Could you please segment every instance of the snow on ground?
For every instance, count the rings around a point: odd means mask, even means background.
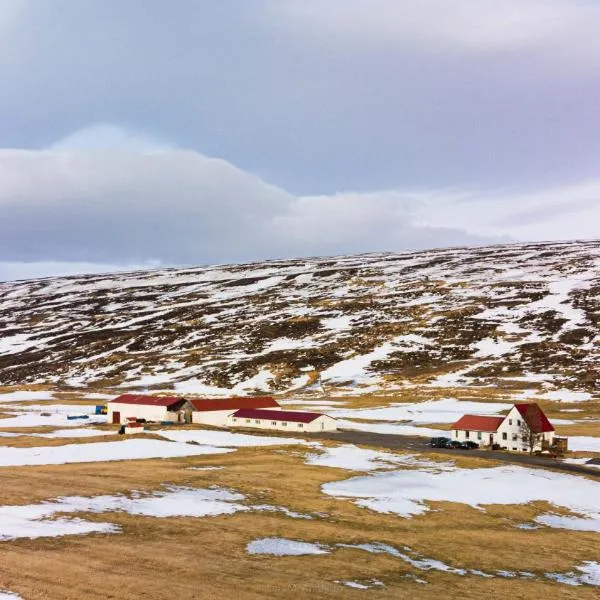
[[[600,437],[582,436],[570,436],[568,440],[568,444],[569,450],[574,451],[581,451],[596,452],[600,453]]]
[[[23,448],[4,447],[0,449],[0,467],[13,466],[42,465],[130,460],[156,458],[169,458],[199,455],[221,454],[234,451],[230,449],[171,442],[149,439],[135,439],[115,442],[101,442],[82,444],[70,444],[59,446],[54,446]]]
[[[331,467],[359,471],[369,471],[381,469],[392,469],[399,465],[419,467],[448,468],[453,466],[449,463],[437,463],[424,459],[420,459],[413,455],[397,455],[385,452],[366,449],[351,445],[340,446],[323,448],[323,452],[319,454],[312,454],[307,457],[306,463],[310,465]]]
[[[12,592],[4,591],[0,590],[0,600],[23,600],[21,596],[17,594]]]
[[[569,509],[579,517],[570,522],[548,519],[543,515],[535,520],[549,526],[573,529],[600,527],[600,483],[580,477],[537,469],[531,469],[515,466],[504,466],[491,468],[445,470],[439,471],[410,470],[387,472],[379,472],[366,476],[361,476],[342,481],[324,484],[322,489],[327,495],[354,499],[358,505],[383,513],[394,513],[404,517],[423,514],[428,511],[426,501],[446,501],[466,504],[478,508],[490,504],[522,504],[537,501],[546,501],[557,506]]]
[[[366,370],[373,361],[385,359],[391,353],[397,349],[393,342],[387,342],[376,348],[370,353],[353,357],[339,362],[325,370],[321,374],[322,380],[337,381],[351,381],[359,383],[366,383],[379,380],[379,375],[375,374],[370,374]]]
[[[247,544],[246,550],[250,554],[262,554],[278,556],[322,555],[328,553],[330,549],[320,544],[311,543],[281,538],[272,537],[268,538],[262,538],[254,540]]]
[[[61,429],[47,433],[23,434],[35,437],[50,438],[79,438],[101,436],[107,436],[114,435],[115,431],[109,431],[92,428],[74,428],[72,429]]]
[[[45,438],[78,438],[115,435],[115,431],[108,431],[91,428],[85,428],[77,429],[74,428],[70,429],[59,429],[55,431],[47,433],[34,433],[12,432],[0,432],[0,437],[14,437],[25,436]]]
[[[51,400],[55,399],[53,393],[44,391],[12,391],[14,392],[0,393],[0,404],[4,402],[15,402],[30,401]]]
[[[120,495],[107,495],[92,497],[75,496],[59,498],[54,501],[31,505],[13,506],[7,505],[0,507],[0,541],[26,538],[53,537],[67,535],[80,535],[94,532],[111,533],[119,531],[118,527],[112,524],[92,522],[77,518],[53,518],[55,514],[72,513],[86,513],[126,512],[130,514],[160,518],[180,516],[201,517],[229,514],[250,509],[239,502],[245,499],[243,495],[219,488],[201,489],[178,487],[170,487],[166,490],[149,494],[133,493],[131,497]]]
[[[284,337],[275,340],[269,344],[261,354],[266,354],[272,352],[285,350],[304,349],[313,346],[314,342],[310,339],[293,339]]]
[[[557,573],[547,573],[546,577],[558,582],[573,586],[578,586],[584,584],[595,586],[600,586],[600,563],[593,561],[587,561],[576,567],[577,572],[572,571],[568,573],[561,574]]]
[[[246,549],[249,554],[261,554],[275,556],[321,555],[330,553],[338,549],[346,549],[357,550],[374,554],[385,554],[398,559],[416,569],[423,572],[436,571],[458,576],[465,576],[469,575],[486,578],[502,577],[506,578],[537,579],[533,573],[524,571],[507,571],[501,570],[487,573],[480,570],[457,568],[436,559],[427,557],[406,546],[400,550],[391,545],[379,542],[356,544],[338,543],[334,545],[300,541],[274,537],[256,539],[249,543]],[[591,585],[600,585],[600,564],[595,562],[587,562],[575,568],[579,571],[578,575],[572,572],[564,574],[554,573],[548,573],[544,576],[551,580],[572,585],[580,585],[584,583]],[[381,581],[373,579],[363,583],[351,581],[336,581],[340,583],[357,589],[367,589],[376,585],[384,585]],[[416,578],[417,583],[428,583],[424,580]]]
[[[561,402],[580,402],[592,400],[592,394],[585,392],[577,392],[565,389],[558,389],[560,390],[551,391],[536,395],[541,399],[551,400]]]
[[[513,405],[501,403],[488,403],[469,401],[459,401],[453,398],[441,399],[415,403],[400,403],[381,408],[348,410],[349,409],[331,410],[327,413],[333,417],[352,418],[383,421],[409,421],[413,423],[455,423],[463,414],[490,415],[497,415],[501,412],[510,410]]]
[[[376,433],[391,434],[413,436],[436,437],[449,437],[448,431],[410,425],[387,424],[373,423],[365,423],[347,420],[338,420],[338,428],[361,431],[366,431]]]
[[[0,410],[10,410],[12,411],[21,410],[23,414],[18,414],[12,417],[8,417],[0,420],[0,427],[42,427],[46,425],[53,427],[74,427],[81,426],[82,423],[106,423],[106,415],[97,415],[93,414],[94,406],[80,405],[65,406],[59,405],[52,406],[1,406]],[[83,414],[87,415],[88,419],[67,419],[67,415],[81,415]]]
[[[477,352],[473,355],[476,357],[496,357],[513,352],[522,342],[511,342],[501,339],[495,340],[491,338],[486,338],[475,343],[471,347]]]
[[[152,432],[176,442],[194,442],[200,444],[219,447],[269,446],[286,445],[315,445],[304,440],[295,438],[262,436],[228,432],[224,431],[200,430],[160,430]]]

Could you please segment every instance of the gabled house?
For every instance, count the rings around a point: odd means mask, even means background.
[[[128,394],[123,394],[107,403],[107,423],[122,424],[126,423],[131,419],[143,419],[154,422],[170,421],[175,422],[184,422],[185,418],[184,414],[182,410],[187,400],[179,397],[152,396]]]
[[[262,397],[237,397],[217,399],[194,399],[188,400],[184,410],[190,414],[191,422],[198,424],[203,424],[212,425],[218,427],[224,427],[228,425],[228,418],[237,411],[243,409],[256,409],[281,410],[280,406],[272,397],[264,396]]]
[[[468,415],[461,417],[452,427],[452,439],[458,441],[473,441],[482,446],[490,446],[497,444],[500,448],[513,451],[532,452],[546,449],[554,445],[555,437],[555,429],[537,403],[520,403],[514,405],[507,415],[503,417]]]
[[[501,448],[516,451],[536,451],[553,445],[553,441],[555,434],[554,428],[537,403],[521,403],[514,405],[504,419],[498,430],[497,442]]]
[[[294,411],[255,409],[239,409],[228,418],[228,426],[235,427],[265,429],[296,432],[336,431],[337,427],[335,419],[320,413]]]

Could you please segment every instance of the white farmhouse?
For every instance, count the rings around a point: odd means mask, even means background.
[[[238,427],[297,432],[308,432],[333,431],[337,430],[336,420],[326,415],[320,413],[293,411],[254,409],[240,409],[228,418],[229,427]]]
[[[202,424],[211,425],[217,427],[225,427],[229,424],[228,420],[231,415],[241,409],[258,409],[281,410],[280,405],[271,397],[234,397],[234,398],[189,400],[186,406],[186,410],[190,410],[191,414],[191,421],[196,424]]]
[[[515,404],[504,419],[497,432],[497,442],[502,448],[517,451],[537,451],[553,445],[555,434],[555,429],[541,409],[536,403]]]
[[[452,426],[452,439],[460,442],[471,441],[483,446],[490,445],[497,443],[496,437],[498,429],[504,420],[504,417],[499,417],[472,415],[464,415]]]
[[[555,439],[555,429],[537,403],[516,403],[505,417],[495,417],[471,415],[465,415],[452,426],[452,439],[460,442],[471,441],[483,446],[489,446],[496,444],[501,448],[506,450],[527,452],[544,450],[554,445]]]
[[[127,423],[129,419],[144,419],[151,422],[162,422],[166,421],[175,422],[185,422],[185,414],[182,409],[186,403],[185,399],[177,397],[168,397],[124,394],[107,403],[107,419],[108,423],[119,424]]]

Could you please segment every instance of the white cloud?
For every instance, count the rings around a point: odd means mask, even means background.
[[[600,181],[592,181],[561,188],[523,192],[458,189],[347,192],[326,196],[297,197],[225,162],[190,151],[164,148],[128,132],[108,127],[87,129],[45,151],[0,150],[0,280],[62,274],[144,268],[155,265],[223,263],[283,257],[408,250],[460,245],[478,245],[516,239],[538,240],[594,237],[600,217]]]
[[[406,42],[435,47],[446,46],[476,50],[496,50],[568,43],[592,45],[597,48],[597,32],[600,25],[600,7],[596,3],[570,0],[421,0],[417,2],[410,0],[289,0],[285,2],[274,2],[271,6],[272,13],[294,28],[304,28],[333,40],[344,39],[368,43],[402,45]]]

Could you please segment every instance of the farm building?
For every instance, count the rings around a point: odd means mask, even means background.
[[[495,436],[498,429],[504,420],[504,417],[479,416],[475,415],[465,415],[454,424],[452,430],[453,434],[452,439],[459,441],[473,441],[481,445],[491,445],[496,443]]]
[[[272,397],[238,397],[236,398],[210,399],[189,400],[183,410],[191,411],[191,420],[193,423],[211,425],[219,427],[224,427],[228,425],[228,418],[239,409],[267,409],[277,411],[282,409]]]
[[[117,424],[125,424],[130,418],[143,419],[150,421],[159,422],[164,421],[181,422],[185,422],[185,413],[182,409],[186,403],[185,399],[177,397],[157,397],[142,395],[124,394],[107,403],[107,422]]]
[[[323,431],[335,431],[337,427],[335,419],[320,413],[276,410],[256,409],[241,409],[232,414],[228,419],[228,426],[235,427],[253,428],[286,431],[316,432]]]
[[[459,441],[473,441],[481,445],[488,445],[497,444],[503,449],[514,451],[536,451],[548,449],[555,444],[555,429],[537,403],[521,403],[514,406],[505,417],[495,417],[468,415],[461,417],[452,427],[452,439]],[[566,450],[566,440],[561,438],[562,444]]]

